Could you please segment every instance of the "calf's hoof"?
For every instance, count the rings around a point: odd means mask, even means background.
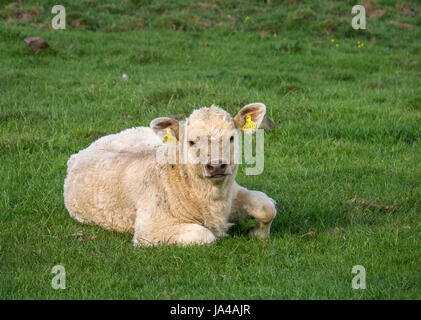
[[[251,230],[249,234],[254,237],[261,239],[265,239],[269,237],[270,233],[270,227],[271,223],[267,223],[269,224],[258,224]]]

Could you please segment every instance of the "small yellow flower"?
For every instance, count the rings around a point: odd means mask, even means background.
[[[251,20],[250,19],[250,17],[248,15],[245,19],[245,21]]]
[[[364,43],[363,44],[362,42],[361,47],[364,47]]]
[[[340,44],[336,43],[336,47],[339,47],[339,45]]]
[[[336,41],[333,39],[331,39],[331,42],[334,43]]]
[[[362,45],[358,44],[358,48],[361,48],[361,46]]]
[[[360,41],[358,41],[357,43],[359,46],[360,42]]]

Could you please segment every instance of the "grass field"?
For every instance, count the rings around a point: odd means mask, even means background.
[[[0,3],[0,299],[109,299],[421,299],[421,6],[414,1],[405,6],[398,1],[372,1],[367,4],[367,30],[352,30],[351,25],[353,1],[275,1],[217,0],[206,3],[151,1],[60,1],[67,8],[67,30],[50,30],[51,8],[57,1],[24,1],[18,4]],[[189,113],[195,108],[216,103],[234,115],[245,104],[257,101],[267,104],[267,114],[278,126],[265,134],[265,170],[260,176],[246,176],[241,168],[237,181],[248,188],[263,191],[284,205],[273,223],[271,239],[261,241],[248,237],[251,221],[235,226],[228,237],[208,246],[133,248],[132,236],[78,223],[69,216],[64,206],[62,192],[67,158],[99,137],[131,127],[148,125],[153,118],[178,113]],[[51,285],[53,265],[63,265],[66,269],[66,290],[53,290]],[[51,50],[34,53],[28,50],[23,40],[30,36],[42,36],[51,46]],[[366,290],[352,290],[353,265],[363,265],[367,273]],[[358,49],[357,40],[365,46]]]

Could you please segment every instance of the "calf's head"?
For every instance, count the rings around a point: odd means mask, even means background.
[[[176,139],[180,157],[187,171],[191,174],[216,184],[224,182],[228,177],[236,175],[238,166],[235,162],[235,152],[238,151],[235,147],[236,139],[241,132],[247,120],[247,118],[256,124],[256,128],[259,127],[263,119],[266,109],[265,105],[261,103],[253,103],[245,106],[240,110],[234,118],[226,111],[216,106],[206,107],[195,110],[185,122],[181,123],[174,119],[168,118],[158,118],[153,120],[150,125],[154,132],[163,139],[163,141],[169,145]]]

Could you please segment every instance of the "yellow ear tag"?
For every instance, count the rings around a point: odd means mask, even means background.
[[[256,123],[252,121],[251,117],[248,113],[248,115],[246,115],[246,121],[243,127],[242,128],[243,131],[255,129],[257,127]]]
[[[165,143],[169,141],[170,142],[176,142],[178,141],[177,138],[172,135],[170,128],[165,129],[167,130],[167,134],[163,137],[163,143]]]

